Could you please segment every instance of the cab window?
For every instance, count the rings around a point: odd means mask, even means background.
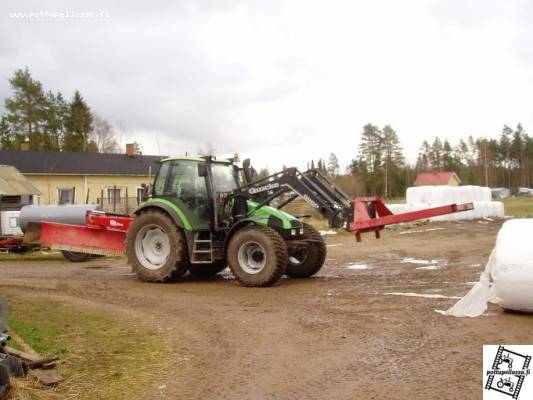
[[[191,207],[194,208],[207,202],[207,193],[205,181],[205,178],[198,176],[197,161],[184,161],[177,161],[173,162],[165,190],[165,196],[181,199]]]
[[[161,165],[155,181],[154,183],[154,187],[153,191],[155,195],[160,195],[160,196],[164,194],[164,190],[167,177],[169,168],[169,162],[166,162],[162,164]]]

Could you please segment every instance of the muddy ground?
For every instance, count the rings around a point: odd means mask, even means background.
[[[186,344],[188,354],[177,354],[180,366],[160,393],[154,393],[154,398],[213,399],[472,399],[482,398],[482,345],[499,343],[516,344],[532,344],[533,317],[517,313],[506,312],[492,305],[486,316],[471,319],[444,317],[433,311],[453,305],[456,300],[394,296],[385,293],[402,292],[463,296],[478,278],[493,246],[500,222],[482,221],[463,223],[434,223],[403,230],[386,231],[380,241],[368,235],[358,244],[348,235],[327,235],[328,257],[325,266],[314,279],[299,280],[283,279],[276,287],[261,289],[239,287],[227,272],[213,279],[184,281],[173,284],[150,284],[138,282],[122,259],[98,260],[80,264],[52,261],[0,262],[0,290],[59,298],[74,304],[80,302],[104,309],[111,307],[150,320],[161,329],[162,334]]]

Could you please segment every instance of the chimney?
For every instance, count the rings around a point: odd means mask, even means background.
[[[29,151],[30,149],[30,144],[29,139],[26,138],[23,142],[20,143],[20,150],[23,151]]]
[[[135,157],[135,156],[137,153],[137,147],[136,143],[129,143],[127,144],[126,145],[126,155],[130,157]]]

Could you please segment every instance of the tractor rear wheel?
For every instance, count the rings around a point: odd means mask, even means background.
[[[186,273],[188,266],[188,257],[184,235],[168,215],[162,212],[149,210],[134,218],[127,232],[127,252],[128,262],[141,280],[149,282],[165,282],[174,281]]]
[[[242,285],[250,287],[261,287],[270,286],[276,283],[282,276],[285,272],[288,261],[288,254],[286,246],[280,235],[274,230],[266,227],[258,226],[250,226],[241,229],[232,238],[227,249],[229,267],[236,278]]]
[[[286,272],[287,275],[294,278],[307,278],[317,273],[322,267],[325,261],[327,252],[325,243],[319,232],[311,225],[303,223],[304,235],[304,240],[308,240],[311,241],[305,250],[297,250],[291,251]]]
[[[188,269],[192,276],[201,277],[206,277],[215,275],[223,270],[227,267],[227,260],[218,260],[210,264],[191,264]]]

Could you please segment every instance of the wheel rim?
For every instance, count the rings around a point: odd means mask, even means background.
[[[135,252],[138,259],[142,266],[150,270],[156,270],[164,266],[168,259],[170,254],[170,241],[168,235],[160,226],[154,224],[150,224],[141,228],[136,236],[135,245]]]
[[[289,258],[289,262],[290,264],[295,266],[299,265],[303,263],[307,260],[309,254],[307,249],[298,249],[290,254]]]
[[[243,271],[249,274],[257,274],[263,270],[266,264],[266,253],[263,247],[258,243],[254,241],[250,241],[245,243],[239,248],[237,256],[239,264]]]

